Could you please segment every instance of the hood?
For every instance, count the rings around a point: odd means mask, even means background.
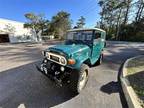
[[[54,51],[62,52],[68,55],[71,54],[73,54],[81,51],[85,49],[89,49],[90,48],[86,45],[82,45],[74,44],[72,45],[57,45],[49,48],[49,50]]]

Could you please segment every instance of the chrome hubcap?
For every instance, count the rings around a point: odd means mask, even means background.
[[[87,73],[86,75],[86,69],[85,72],[83,72],[82,76],[79,83],[79,88],[80,92],[84,87],[86,82]]]

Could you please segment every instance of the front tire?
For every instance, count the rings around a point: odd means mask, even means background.
[[[71,75],[70,82],[70,87],[72,91],[76,93],[80,93],[85,87],[87,83],[88,79],[88,74],[89,68],[86,64],[82,64],[80,71],[73,71]]]

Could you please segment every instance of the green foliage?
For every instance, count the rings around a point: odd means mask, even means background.
[[[55,38],[63,39],[66,34],[66,31],[71,28],[71,25],[70,14],[66,12],[62,11],[58,12],[55,16],[52,17],[51,21],[45,19],[44,15],[43,14],[39,14],[37,15],[33,13],[29,13],[25,14],[26,20],[27,18],[27,23],[24,24],[25,29],[26,28],[30,28],[34,31],[37,36],[38,41],[39,39],[39,34],[44,36],[45,35],[51,35],[55,36]]]
[[[53,16],[51,21],[50,24],[49,33],[50,35],[54,35],[56,38],[63,39],[66,34],[66,31],[71,28],[71,25],[70,14],[66,12],[62,11],[58,12],[55,16]]]
[[[38,41],[39,39],[39,32],[40,34],[40,35],[45,34],[46,28],[50,27],[49,26],[49,21],[45,19],[44,15],[43,14],[39,14],[37,15],[33,13],[29,13],[25,14],[25,16],[27,20],[27,21],[24,25],[25,28],[29,28],[33,30],[37,36]]]
[[[78,18],[78,22],[76,24],[75,28],[83,28],[85,24],[85,19],[82,15],[79,20]]]
[[[143,37],[144,37],[143,33],[144,31],[144,11],[144,2],[141,0],[105,0],[99,0],[99,4],[102,9],[101,13],[100,11],[101,19],[100,24],[100,28],[105,29],[107,32],[107,38],[111,40],[115,40],[132,41],[144,41]]]
[[[111,40],[115,40],[115,34],[113,33],[115,33],[114,29],[110,28],[110,29],[106,31],[108,31],[107,34],[106,39],[109,40],[110,39]]]
[[[131,41],[144,42],[144,18],[143,18],[138,22],[134,22],[130,24],[126,25],[122,25],[121,27],[120,38],[120,40],[126,41],[124,40],[129,41]]]
[[[133,40],[135,41],[144,42],[144,32],[138,32],[137,31],[136,36]]]

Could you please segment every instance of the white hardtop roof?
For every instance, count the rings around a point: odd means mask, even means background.
[[[105,32],[105,31],[99,28],[77,28],[79,29],[75,29],[67,30],[70,32],[74,31],[78,31],[91,30],[95,30],[103,32]]]

